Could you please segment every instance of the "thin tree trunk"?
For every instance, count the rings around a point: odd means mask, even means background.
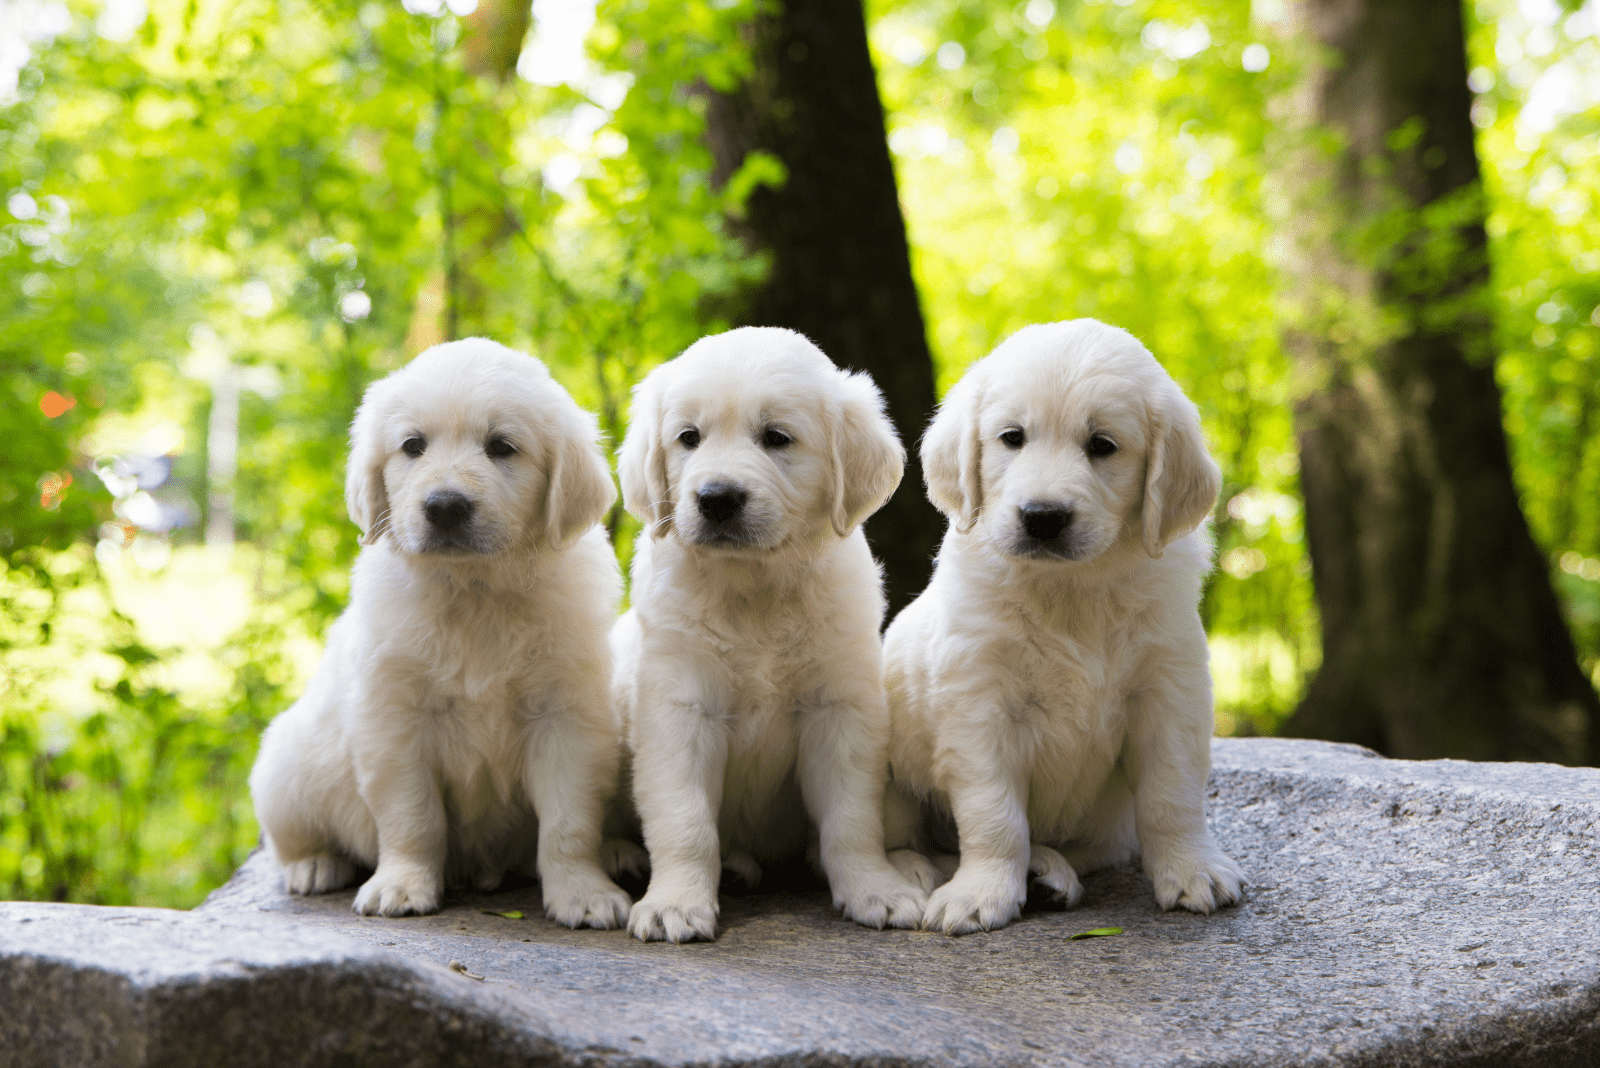
[[[483,332],[488,293],[477,272],[514,230],[497,205],[484,204],[481,195],[463,197],[458,181],[463,145],[450,135],[454,124],[463,121],[455,115],[443,70],[436,71],[435,130],[441,225],[441,264],[420,286],[408,332],[406,350],[412,354],[440,341],[457,339],[465,333]],[[464,71],[472,77],[486,79],[503,88],[513,77],[531,21],[531,0],[483,0],[462,22],[460,43]],[[496,145],[469,138],[464,149],[492,158]],[[509,140],[509,134],[502,129],[494,140]],[[499,122],[498,112],[488,121]]]
[[[1292,6],[1291,35],[1312,45],[1294,111],[1307,129],[1335,135],[1336,148],[1302,137],[1284,184],[1299,195],[1292,262],[1301,315],[1287,335],[1303,390],[1297,420],[1308,541],[1323,630],[1323,664],[1284,734],[1357,742],[1394,756],[1596,762],[1600,703],[1580,668],[1550,582],[1548,562],[1528,531],[1513,481],[1494,374],[1482,189],[1472,133],[1461,0],[1303,0]]]
[[[755,149],[781,159],[789,175],[780,188],[761,188],[751,197],[745,218],[732,223],[750,245],[771,254],[770,276],[749,294],[738,318],[746,324],[790,327],[810,337],[838,364],[870,373],[885,394],[890,414],[909,452],[908,470],[892,501],[866,524],[868,536],[885,567],[891,615],[925,586],[944,523],[926,498],[916,447],[935,404],[933,368],[915,285],[860,0],[787,0],[753,22],[754,73],[737,92],[711,95],[707,129],[720,183]]]

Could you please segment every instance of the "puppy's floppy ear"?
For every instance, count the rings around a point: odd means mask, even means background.
[[[569,400],[571,409],[563,420],[564,428],[550,443],[547,460],[547,487],[542,508],[546,537],[556,548],[567,548],[604,517],[617,495],[604,455],[597,443],[598,430],[595,418]]]
[[[1176,384],[1167,379],[1146,403],[1148,438],[1146,478],[1141,520],[1144,549],[1152,557],[1160,557],[1169,542],[1201,525],[1214,506],[1221,482],[1220,469],[1206,448],[1197,409]]]
[[[930,501],[949,518],[959,533],[969,533],[983,504],[979,416],[984,392],[984,371],[973,368],[947,394],[923,437],[920,452]]]
[[[369,386],[351,425],[345,491],[347,510],[351,518],[363,532],[359,542],[362,546],[372,545],[389,527],[388,502],[383,470],[387,457],[382,425],[391,391],[384,379]]]
[[[659,371],[635,386],[629,417],[629,426],[618,456],[618,470],[625,507],[644,524],[649,536],[658,536],[669,527],[672,519],[673,502],[667,474],[667,457],[660,440],[662,415],[659,386],[656,381]]]
[[[841,397],[829,423],[829,436],[832,455],[831,520],[835,533],[843,538],[886,503],[903,478],[906,452],[884,410],[884,399],[869,374],[839,372]]]

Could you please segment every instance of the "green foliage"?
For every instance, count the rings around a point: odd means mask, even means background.
[[[469,19],[416,13],[390,0],[158,0],[129,40],[106,38],[99,4],[70,0],[66,29],[39,41],[0,112],[0,420],[8,448],[0,506],[0,893],[87,901],[192,904],[226,875],[256,840],[245,782],[261,726],[299,693],[322,631],[345,603],[356,535],[341,503],[345,428],[366,384],[444,336],[482,333],[537,354],[620,441],[630,388],[651,366],[732,319],[730,300],[765,269],[723,226],[758,185],[784,181],[781,164],[757,155],[717,190],[704,131],[706,87],[729,88],[748,70],[739,32],[755,0],[602,0],[588,35],[588,69],[560,78],[472,69]],[[1318,635],[1303,537],[1273,252],[1281,197],[1268,178],[1271,104],[1294,80],[1262,19],[1279,5],[1158,0],[875,0],[868,10],[914,255],[942,384],[1022,324],[1092,314],[1140,335],[1198,402],[1227,478],[1215,524],[1221,562],[1205,597],[1223,729],[1271,732],[1317,663]],[[1564,114],[1534,131],[1523,114],[1530,87],[1561,65],[1600,66],[1599,43],[1562,20],[1540,29],[1511,0],[1484,0],[1472,32],[1492,243],[1498,366],[1517,471],[1532,528],[1551,552],[1588,668],[1600,670],[1600,246],[1595,111]],[[117,457],[170,461],[173,476],[146,496],[190,521],[169,531],[138,526],[141,489]],[[221,462],[230,387],[239,388],[236,472]],[[200,530],[230,514],[239,549],[200,548]],[[619,508],[610,526],[625,561],[634,529]],[[1424,248],[1419,271],[1452,250]]]
[[[1055,4],[1043,0],[1004,9],[952,0],[907,0],[885,6],[873,32],[920,280],[945,383],[1014,330],[1028,323],[1089,316],[1126,327],[1145,342],[1197,402],[1226,477],[1214,526],[1222,564],[1209,583],[1204,609],[1215,655],[1222,725],[1267,731],[1291,708],[1318,655],[1318,634],[1300,521],[1287,363],[1280,346],[1264,163],[1268,101],[1288,80],[1277,68],[1253,74],[1240,66],[1243,49],[1262,40],[1245,4]]]
[[[0,108],[0,261],[0,379],[14,401],[0,409],[12,459],[0,481],[0,594],[7,659],[0,685],[0,893],[92,901],[191,904],[230,873],[257,838],[245,782],[261,727],[296,695],[310,658],[305,648],[343,606],[357,537],[341,501],[345,429],[368,382],[444,336],[486,334],[538,353],[619,439],[627,390],[644,370],[721,324],[714,302],[757,271],[719,224],[773,170],[756,159],[721,192],[712,189],[696,80],[731,85],[744,71],[735,32],[745,6],[616,4],[603,10],[591,38],[603,67],[582,90],[468,70],[466,20],[344,0],[158,3],[130,42],[105,40],[88,6],[22,71],[16,96]],[[120,606],[203,596],[204,581],[118,594],[120,579],[198,559],[198,531],[232,498],[231,526],[243,544],[231,573],[250,572],[250,623],[205,651],[209,683],[182,677],[194,645],[155,648]],[[134,476],[113,467],[119,457],[154,452],[172,464],[173,480],[150,494],[194,520],[170,532],[138,530]],[[239,388],[237,469],[230,479],[208,453],[220,439],[212,408],[230,385]],[[557,189],[548,174],[558,157],[577,165]]]

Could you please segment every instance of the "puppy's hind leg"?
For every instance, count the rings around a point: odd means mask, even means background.
[[[294,742],[301,724],[292,711],[279,719],[267,731],[249,781],[257,815],[268,848],[281,867],[286,891],[297,895],[318,894],[341,889],[354,881],[358,870],[329,831],[335,812],[316,812],[317,808],[354,810],[344,813],[345,820],[370,821],[348,768],[337,760],[319,759]]]
[[[885,842],[888,860],[902,876],[922,890],[924,894],[930,893],[947,879],[921,849],[921,830],[922,812],[917,802],[891,781],[886,787],[884,796],[885,830]]]
[[[1043,890],[1052,901],[1058,902],[1069,908],[1078,904],[1082,898],[1083,888],[1074,870],[1062,854],[1047,846],[1033,842],[1030,853],[1029,872],[1033,877],[1032,885]]]

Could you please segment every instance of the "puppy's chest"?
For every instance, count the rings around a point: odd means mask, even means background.
[[[1140,653],[1131,626],[1098,629],[1040,628],[1025,632],[1015,640],[1007,643],[1001,657],[1012,665],[1011,703],[1013,716],[1030,721],[1043,736],[1077,736],[1120,728],[1125,703],[1131,689]]]
[[[494,702],[525,689],[538,661],[549,658],[551,641],[547,622],[532,615],[476,611],[464,611],[445,615],[432,630],[425,634],[411,654],[439,698],[473,702]]]

